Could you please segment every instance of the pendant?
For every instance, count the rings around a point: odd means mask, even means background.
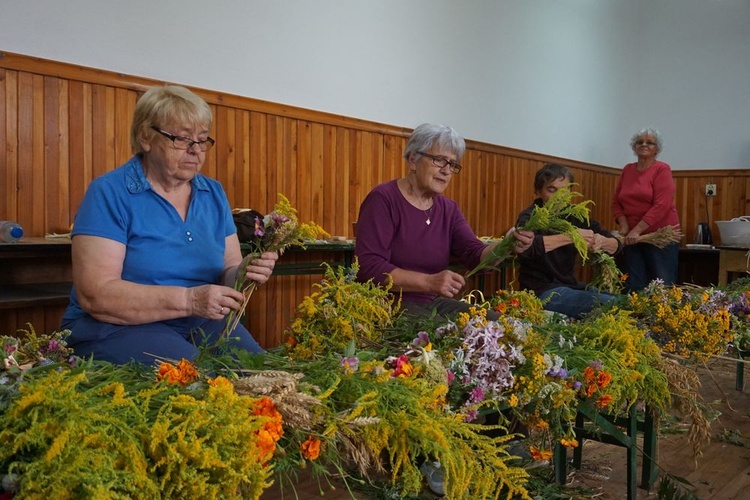
[[[426,224],[429,225],[431,224],[431,221],[429,217],[428,217],[426,221]]]

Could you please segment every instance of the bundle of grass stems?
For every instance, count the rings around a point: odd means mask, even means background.
[[[659,248],[663,248],[672,243],[679,242],[684,235],[681,231],[679,226],[665,226],[651,233],[643,234],[638,237],[638,243],[646,243],[651,244]],[[616,232],[611,233],[622,241],[624,236]]]

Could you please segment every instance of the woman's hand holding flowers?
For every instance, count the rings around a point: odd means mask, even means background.
[[[266,251],[261,254],[259,258],[253,259],[247,267],[246,276],[247,280],[256,282],[258,284],[263,284],[267,282],[272,273],[279,256],[278,252],[274,251]]]

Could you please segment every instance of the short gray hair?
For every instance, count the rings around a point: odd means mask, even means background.
[[[430,150],[433,146],[438,145],[442,148],[448,150],[456,155],[456,160],[460,161],[466,148],[465,141],[452,127],[445,125],[425,123],[415,128],[410,137],[407,143],[403,156],[408,162],[412,153],[424,152]]]
[[[635,144],[639,138],[647,135],[653,137],[656,142],[657,150],[657,154],[661,152],[663,145],[663,141],[662,137],[660,133],[656,128],[652,127],[647,127],[642,129],[637,132],[631,137],[630,142],[631,149],[635,150]]]

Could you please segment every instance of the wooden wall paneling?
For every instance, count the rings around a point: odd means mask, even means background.
[[[33,75],[25,74],[19,74],[18,83],[18,117],[17,124],[18,158],[16,180],[16,205],[8,218],[18,221],[25,229],[27,234],[33,234],[34,230],[32,218],[33,201],[32,197],[34,154],[35,149],[33,128],[34,118],[34,108]]]
[[[349,146],[351,142],[350,131],[342,127],[335,127],[334,131],[335,137],[335,157],[332,165],[333,171],[330,177],[336,182],[333,185],[334,192],[339,201],[336,206],[341,208],[341,212],[334,215],[337,223],[347,227],[344,228],[346,234],[354,237],[354,230],[350,222],[356,222],[359,208],[357,197],[352,195],[351,185],[352,183],[351,168],[351,150]]]
[[[5,129],[0,135],[0,188],[4,195],[0,204],[0,218],[4,219],[17,220],[18,155],[18,74],[14,71],[0,69],[0,112],[0,123]]]
[[[114,106],[114,90],[110,87],[95,85],[92,90],[92,162],[93,168],[92,177],[96,178],[111,170],[117,166],[114,142],[115,130],[115,117],[112,111]]]
[[[115,135],[114,133],[115,163],[118,166],[123,164],[133,156],[130,140],[130,134],[132,118],[135,108],[137,94],[133,91],[120,88],[115,88],[114,100],[115,99],[114,117]]]
[[[340,187],[337,177],[339,173],[336,168],[337,156],[337,139],[336,128],[329,125],[322,125],[322,138],[321,197],[320,203],[322,215],[312,220],[332,235],[347,236],[349,232],[344,220],[345,215],[348,211],[348,207],[344,204],[343,191]]]
[[[44,113],[45,107],[45,77],[38,75],[32,75],[33,85],[32,92],[33,98],[32,125],[32,140],[33,146],[32,163],[28,165],[20,165],[22,171],[28,170],[29,174],[27,188],[27,196],[24,200],[23,213],[27,219],[31,219],[30,229],[33,233],[44,231],[46,205],[45,188],[45,161],[46,155],[45,132],[45,117]]]
[[[269,171],[267,115],[251,111],[249,118],[249,134],[247,138],[249,151],[249,169],[245,176],[248,187],[247,199],[243,207],[255,209],[264,212],[263,207],[271,207],[270,199],[276,200],[276,193],[269,190],[268,177]]]
[[[93,177],[92,136],[92,110],[93,106],[91,85],[75,81],[71,81],[69,85],[69,125],[68,129],[69,147],[69,177],[68,181],[70,205],[68,211],[69,220],[72,223],[82,200],[86,189]]]
[[[68,86],[67,81],[48,77],[44,79],[45,88],[44,95],[44,147],[43,177],[44,203],[46,207],[42,214],[46,219],[41,226],[45,228],[53,228],[57,232],[66,232],[69,225],[68,208],[69,204],[68,167]]]
[[[324,157],[325,151],[325,129],[323,125],[316,123],[311,123],[310,128],[310,143],[311,147],[310,166],[310,204],[308,216],[301,220],[305,222],[314,221],[322,221],[324,217],[323,197],[325,196],[324,171],[331,168],[326,162]],[[328,221],[329,231],[334,231],[330,234],[338,234]]]

